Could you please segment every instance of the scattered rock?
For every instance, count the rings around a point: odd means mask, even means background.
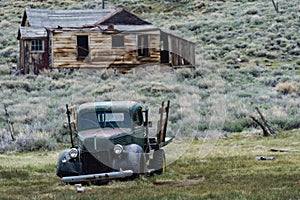
[[[81,184],[75,184],[75,188],[77,193],[83,193],[85,188],[81,186],[83,185]]]

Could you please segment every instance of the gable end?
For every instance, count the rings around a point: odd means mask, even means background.
[[[108,25],[112,24],[117,25],[148,25],[152,24],[148,22],[143,20],[135,15],[123,9],[115,13],[110,16],[108,16],[105,20],[96,22],[96,25]]]

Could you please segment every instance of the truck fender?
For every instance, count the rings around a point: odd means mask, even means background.
[[[145,173],[145,155],[144,155],[142,147],[136,144],[132,144],[124,146],[124,150],[127,154],[127,164],[126,168],[133,170],[134,173],[136,174]]]
[[[57,166],[57,170],[56,172],[57,176],[61,177],[66,176],[77,175],[81,173],[82,164],[80,163],[74,162],[70,162],[70,158],[68,153],[69,151],[69,149],[66,149],[61,152],[60,153],[58,159]]]

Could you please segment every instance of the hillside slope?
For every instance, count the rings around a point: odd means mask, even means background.
[[[197,42],[199,52],[205,60],[217,61],[229,67],[238,67],[243,63],[254,65],[268,65],[277,66],[282,63],[297,64],[299,67],[300,43],[299,35],[300,19],[299,21],[300,9],[297,0],[285,1],[278,1],[280,14],[276,12],[271,1],[246,0],[236,1],[207,1],[209,0],[188,1],[184,0],[180,1],[171,0],[165,1],[155,1],[125,0],[115,1],[106,1],[106,7],[124,7],[156,25]],[[87,1],[78,1],[73,0],[63,1],[52,0],[48,1],[23,1],[17,0],[12,4],[10,1],[4,0],[0,2],[0,25],[1,29],[0,36],[0,63],[3,64],[10,62],[17,63],[18,43],[16,39],[17,32],[25,7],[59,9],[102,9],[101,0]]]
[[[299,33],[300,21],[300,10],[297,0],[285,1],[279,1],[279,14],[275,11],[271,1],[240,0],[232,1],[177,1],[173,0],[165,1],[115,0],[107,2],[107,7],[123,7],[137,14],[146,20],[162,28],[189,39],[197,43],[197,67],[195,71],[185,70],[179,70],[172,74],[143,74],[138,76],[130,75],[117,77],[104,73],[86,74],[77,72],[72,75],[46,72],[40,76],[27,75],[19,77],[8,75],[8,67],[16,65],[18,54],[18,42],[16,38],[17,30],[25,7],[60,9],[101,9],[101,1],[85,1],[75,0],[61,1],[55,0],[45,1],[24,1],[16,0],[13,4],[9,1],[3,0],[0,4],[0,97],[2,102],[7,104],[15,124],[15,131],[19,136],[18,145],[10,144],[3,109],[0,110],[0,133],[3,141],[0,145],[0,150],[20,148],[24,149],[39,148],[46,144],[48,149],[57,148],[57,142],[66,141],[61,134],[66,131],[61,128],[61,123],[65,118],[65,103],[77,105],[83,102],[116,98],[130,98],[154,105],[162,99],[170,98],[174,109],[171,117],[173,130],[183,126],[182,133],[202,136],[206,130],[212,130],[217,129],[225,134],[229,132],[252,131],[260,128],[248,117],[256,114],[255,107],[259,107],[272,126],[279,131],[300,128],[300,111],[299,107],[300,85],[299,67],[300,45]],[[183,116],[181,109],[187,102],[193,105]],[[24,146],[24,141],[35,139],[34,143]],[[192,109],[194,115],[187,116]],[[192,122],[196,122],[193,127],[189,126]]]

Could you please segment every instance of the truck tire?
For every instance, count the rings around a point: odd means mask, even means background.
[[[151,164],[151,168],[154,169],[154,173],[159,174],[161,174],[165,172],[166,170],[166,162],[165,153],[163,149],[161,149],[154,151],[153,156],[153,158]]]

